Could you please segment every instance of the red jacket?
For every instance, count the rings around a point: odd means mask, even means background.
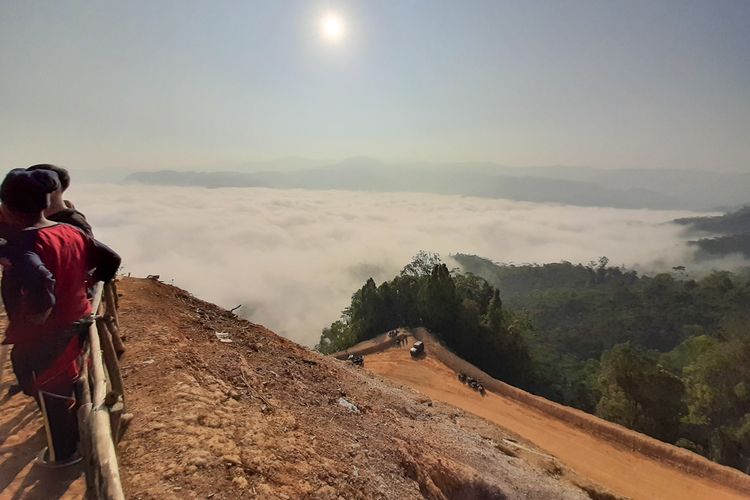
[[[24,230],[8,236],[8,244],[4,252],[10,264],[3,272],[2,293],[9,319],[4,343],[15,344],[18,356],[29,361],[38,385],[44,384],[45,380],[61,376],[67,382],[78,375],[76,360],[82,348],[77,335],[70,335],[71,328],[93,312],[86,292],[90,284],[97,281],[110,281],[120,266],[120,257],[110,249],[71,225],[57,224],[46,228]],[[51,307],[51,313],[44,323],[36,324],[27,320],[28,315],[48,311]],[[66,336],[65,342],[61,343],[60,336]]]

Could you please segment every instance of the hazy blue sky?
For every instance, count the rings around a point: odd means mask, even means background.
[[[0,164],[6,168],[42,161],[82,167],[173,167],[231,163],[293,155],[326,160],[364,154],[388,160],[484,160],[516,165],[564,164],[609,167],[677,167],[750,171],[750,0],[664,1],[374,1],[366,2],[266,1],[0,1]],[[337,11],[345,27],[344,37],[335,44],[322,38],[319,26],[322,15]]]

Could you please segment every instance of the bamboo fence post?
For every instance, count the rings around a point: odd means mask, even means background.
[[[103,317],[106,327],[109,332],[113,346],[118,358],[122,356],[125,353],[126,349],[121,338],[119,334],[119,329],[115,323],[115,321],[113,317],[107,314]]]
[[[110,285],[111,287],[113,292],[115,307],[118,311],[119,309],[119,296],[117,288],[117,284],[118,278],[111,280]]]
[[[98,321],[92,324],[89,330],[89,342],[91,358],[91,368],[90,372],[92,385],[91,398],[92,407],[89,416],[87,430],[90,434],[91,442],[91,460],[93,464],[92,474],[93,478],[94,490],[87,493],[99,499],[116,500],[125,500],[121,485],[118,466],[110,420],[110,411],[106,404],[107,392],[107,379],[102,354],[102,345],[97,325]],[[93,303],[94,311],[99,311],[101,302],[102,286],[100,282],[96,288]]]
[[[114,282],[110,282],[105,285],[103,293],[104,293],[105,310],[103,315],[107,323],[107,327],[112,338],[115,350],[119,357],[124,353],[126,349],[124,345],[120,334],[116,287],[115,289]]]
[[[116,392],[119,396],[124,396],[124,386],[114,345],[105,320],[101,318],[97,318],[97,327],[103,358],[103,362],[109,376],[110,385],[112,390]]]
[[[104,364],[108,374],[109,388],[107,395],[105,399],[105,403],[109,408],[112,437],[116,444],[119,440],[120,418],[124,409],[124,386],[117,356],[112,341],[112,337],[107,331],[106,322],[101,318],[97,320],[97,326],[99,337],[101,344]]]
[[[95,491],[94,472],[95,464],[93,463],[92,446],[92,441],[89,426],[89,422],[92,406],[90,380],[88,366],[88,362],[90,358],[90,349],[87,345],[81,356],[81,372],[79,380],[77,383],[79,390],[77,396],[80,397],[77,413],[79,432],[79,439],[81,451],[84,459],[85,476],[87,489],[89,493]]]
[[[117,308],[117,301],[115,296],[114,287],[112,281],[111,283],[106,284],[104,290],[104,298],[106,306],[107,313],[114,318],[115,323],[119,328],[119,318]]]

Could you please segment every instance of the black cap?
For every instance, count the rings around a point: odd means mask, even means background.
[[[51,171],[57,174],[62,190],[62,191],[66,191],[70,184],[70,175],[66,168],[51,164],[38,164],[28,167],[26,170],[32,171],[37,170],[46,170]]]
[[[11,170],[7,175],[0,186],[0,200],[12,210],[27,213],[32,213],[42,211],[48,207],[48,194],[53,192],[60,188],[60,182],[56,174],[48,170],[39,170],[29,171],[20,168]]]

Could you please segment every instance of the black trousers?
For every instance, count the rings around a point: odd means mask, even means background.
[[[82,321],[69,329],[49,338],[45,343],[31,347],[15,345],[11,352],[11,360],[15,374],[24,392],[35,398],[44,419],[49,451],[49,460],[54,461],[63,461],[69,458],[76,452],[79,433],[77,418],[77,404],[75,394],[75,380],[57,381],[49,386],[47,391],[42,388],[38,391],[35,382],[36,373],[41,373],[55,362],[75,336],[85,334],[90,322]]]
[[[79,431],[76,413],[77,406],[72,385],[68,394],[51,394],[40,391],[36,399],[45,422],[49,452],[49,461],[63,461],[71,457],[76,451],[79,438]]]

